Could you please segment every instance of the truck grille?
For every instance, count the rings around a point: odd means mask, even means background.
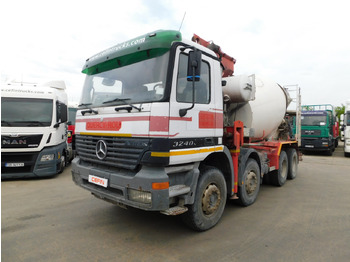
[[[313,136],[320,136],[321,134],[321,130],[301,130],[301,135],[306,136],[308,135]]]
[[[141,159],[144,152],[148,150],[150,142],[150,139],[138,138],[107,137],[99,136],[90,136],[76,135],[76,147],[77,153],[81,159],[87,162],[92,163],[99,164],[112,167],[123,168],[127,169],[132,170],[136,169],[139,164]],[[96,150],[97,142],[101,140],[104,141],[107,147],[107,153],[105,158],[101,160],[97,157]]]
[[[39,146],[43,136],[42,134],[38,135],[22,135],[15,137],[7,136],[3,135],[1,136],[2,144],[2,148],[36,148]]]

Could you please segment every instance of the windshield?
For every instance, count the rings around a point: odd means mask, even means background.
[[[301,116],[301,125],[304,126],[325,126],[327,122],[327,116],[321,116],[314,115],[310,116]]]
[[[48,99],[18,98],[11,98],[1,97],[1,126],[19,126],[23,127],[28,126],[50,126],[52,121],[53,109],[53,101]]]
[[[141,103],[157,101],[161,100],[164,96],[165,85],[169,56],[169,51],[167,53],[161,56],[128,65],[93,75],[87,75],[85,81],[81,100],[79,104],[93,107],[97,107],[113,105]]]

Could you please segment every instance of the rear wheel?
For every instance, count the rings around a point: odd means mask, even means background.
[[[297,175],[298,163],[298,156],[296,151],[294,148],[290,148],[287,150],[288,166],[288,173],[287,178],[290,179],[295,179],[296,175]]]
[[[260,188],[260,180],[261,178],[260,173],[260,169],[258,163],[253,159],[249,159],[246,163],[245,169],[244,172],[242,179],[242,184],[238,189],[238,203],[243,206],[248,206],[252,204],[256,201]]]
[[[279,169],[275,171],[270,176],[273,184],[280,187],[284,185],[286,181],[288,173],[288,160],[286,152],[282,150],[280,154],[279,163]]]
[[[204,231],[209,229],[216,225],[220,219],[223,213],[225,207],[227,196],[227,192],[226,183],[224,177],[222,173],[219,169],[212,167],[208,167],[201,171],[196,191],[193,205],[188,206],[188,211],[181,216],[181,217],[185,224],[186,224],[193,229],[199,231]]]

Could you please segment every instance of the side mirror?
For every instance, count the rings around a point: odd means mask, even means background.
[[[56,103],[56,116],[57,122],[54,126],[54,128],[58,128],[61,123],[66,123],[68,120],[68,110],[67,105],[58,101]]]
[[[190,81],[200,81],[201,62],[202,53],[199,49],[198,51],[196,48],[194,50],[189,52],[188,66],[187,71],[187,80]]]
[[[202,53],[201,51],[194,48],[192,49],[194,50],[189,52],[188,62],[187,73],[187,81],[191,81],[192,83],[192,103],[191,107],[187,108],[180,109],[179,112],[180,117],[182,117],[186,115],[188,110],[190,110],[194,107],[195,103],[195,82],[200,80],[201,65]]]

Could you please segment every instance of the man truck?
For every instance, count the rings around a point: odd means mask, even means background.
[[[227,199],[233,199],[245,207],[255,203],[263,178],[267,176],[276,186],[282,186],[289,179],[295,178],[299,161],[297,141],[290,138],[289,127],[284,117],[290,99],[286,90],[274,82],[254,75],[233,76],[235,59],[222,52],[220,47],[194,34],[192,41],[184,39],[179,31],[159,30],[116,45],[87,59],[83,69],[86,78],[76,119],[76,144],[77,156],[72,162],[72,178],[75,183],[99,198],[123,207],[132,207],[150,211],[158,211],[167,215],[180,215],[187,225],[197,231],[207,230],[216,225],[222,216]]]
[[[16,178],[52,176],[62,172],[65,166],[67,151],[67,95],[65,91],[65,83],[62,81],[53,81],[40,86],[35,84],[15,83],[10,83],[1,87],[1,179]]]
[[[333,106],[329,104],[323,104],[321,105],[303,105],[301,115],[301,145],[300,150],[305,152],[306,151],[321,151],[331,156],[338,144],[339,136],[339,124],[337,120]]]

